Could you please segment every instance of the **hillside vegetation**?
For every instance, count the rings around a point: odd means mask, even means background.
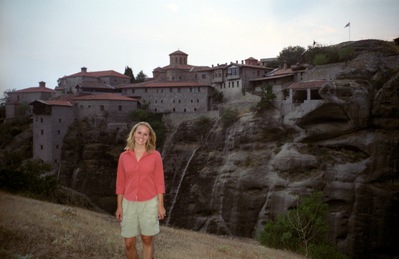
[[[118,224],[113,216],[79,208],[50,203],[0,192],[0,258],[107,258],[124,258],[124,247],[123,240],[120,236],[120,232]],[[253,241],[245,239],[233,239],[186,230],[175,229],[167,227],[162,227],[161,232],[156,239],[156,245],[155,258],[169,259],[190,258],[279,258],[304,258],[289,252],[267,248],[259,245]]]

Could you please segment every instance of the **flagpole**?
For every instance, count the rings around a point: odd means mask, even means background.
[[[350,41],[350,36],[351,26],[349,24],[349,43]]]

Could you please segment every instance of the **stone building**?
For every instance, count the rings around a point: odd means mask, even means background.
[[[77,119],[81,120],[87,118],[96,126],[100,123],[110,124],[111,123],[119,123],[128,121],[128,115],[138,107],[138,101],[118,94],[106,94],[88,95],[72,98],[65,100],[36,100],[31,103],[33,110],[33,158],[42,160],[49,163],[58,163],[61,158],[61,151],[64,137],[67,132],[69,126]]]
[[[178,50],[169,55],[170,64],[163,67],[158,67],[153,70],[153,78],[145,82],[132,84],[126,84],[118,87],[121,91],[123,95],[133,98],[138,99],[142,105],[148,105],[148,109],[153,112],[163,112],[167,113],[172,112],[180,113],[191,112],[206,112],[212,109],[212,103],[210,97],[212,93],[211,81],[209,67],[203,66],[194,66],[188,64],[188,55],[182,51]]]
[[[70,125],[74,120],[76,116],[76,110],[73,103],[65,100],[36,100],[31,103],[33,107],[33,158],[42,160],[49,163],[59,163],[61,158],[61,153],[64,137]]]
[[[102,71],[88,72],[86,67],[82,67],[80,72],[67,76],[58,79],[58,85],[55,89],[58,95],[71,94],[89,94],[104,93],[115,92],[115,85],[125,84],[130,82],[130,77],[119,73],[113,70]]]
[[[32,112],[32,108],[30,107],[30,103],[38,99],[45,100],[51,99],[55,92],[53,89],[50,89],[45,86],[45,82],[41,81],[38,87],[32,87],[10,92],[8,94],[9,98],[6,104],[6,119],[10,119],[21,116],[30,115]]]
[[[76,116],[78,119],[82,119],[86,118],[94,120],[103,120],[107,123],[120,122],[128,121],[128,115],[133,111],[138,108],[139,104],[137,99],[133,99],[119,94],[115,94],[109,93],[110,94],[105,94],[85,95],[77,97],[72,98],[68,99],[77,105],[77,112]]]
[[[219,65],[211,69],[210,70],[212,74],[212,79],[211,83],[214,88],[219,91],[223,92],[224,97],[226,101],[234,100],[244,95],[246,90],[247,91],[251,90],[251,80],[262,77],[266,76],[268,72],[272,71],[274,69],[261,66],[258,60],[251,57],[240,63],[237,61],[228,65]]]

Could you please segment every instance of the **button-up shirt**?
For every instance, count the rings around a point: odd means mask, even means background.
[[[158,194],[165,193],[164,176],[163,165],[161,156],[159,152],[155,150],[150,153],[144,153],[140,160],[138,161],[133,150],[128,150],[121,153],[119,157],[117,172],[116,189],[116,194],[122,194],[127,200],[134,201],[146,201],[152,199]]]

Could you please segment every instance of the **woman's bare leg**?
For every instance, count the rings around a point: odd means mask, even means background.
[[[143,246],[143,259],[151,259],[153,258],[154,248],[153,240],[153,236],[147,236],[141,235]]]
[[[137,255],[136,241],[136,237],[131,237],[133,238],[125,238],[125,249],[126,255],[128,259],[136,259],[138,258]]]

